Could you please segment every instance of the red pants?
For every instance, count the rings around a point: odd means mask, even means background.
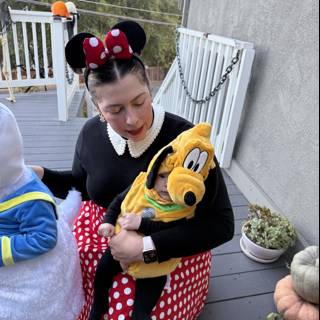
[[[182,259],[181,263],[178,267],[171,275],[170,287],[164,290],[161,297],[152,313],[152,320],[164,319],[165,320],[196,320],[202,309],[208,292],[212,256],[210,251],[205,253]],[[77,320],[87,320],[93,297],[93,284],[95,271],[99,260],[108,246],[107,240],[98,236],[97,231],[99,226],[103,221],[103,215],[105,209],[96,205],[91,201],[83,202],[80,213],[75,223],[74,234],[78,244],[83,277],[83,281],[86,298],[86,303]],[[129,320],[134,302],[135,282],[131,277],[125,274],[120,274],[114,280],[113,287],[110,292],[110,297],[109,320]]]

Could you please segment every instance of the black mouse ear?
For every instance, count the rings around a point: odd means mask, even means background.
[[[72,68],[76,69],[81,68],[85,68],[86,66],[86,58],[83,49],[83,43],[86,38],[90,38],[95,36],[89,33],[79,33],[71,38],[66,45],[65,49],[65,53],[66,59],[68,63]]]
[[[146,34],[144,30],[141,25],[140,26],[137,22],[131,21],[123,21],[119,23],[118,23],[111,28],[112,29],[118,29],[124,32],[125,33],[129,43],[134,53],[136,53],[140,55],[146,44]]]

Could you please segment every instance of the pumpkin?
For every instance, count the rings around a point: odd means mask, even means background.
[[[310,303],[302,299],[294,290],[293,285],[292,276],[288,275],[277,283],[274,295],[274,299],[278,312],[282,314],[285,320],[319,320],[319,306]]]
[[[310,246],[296,254],[293,259],[291,266],[291,272],[293,283],[293,287],[300,297],[307,301],[315,304],[319,304],[319,246]]]

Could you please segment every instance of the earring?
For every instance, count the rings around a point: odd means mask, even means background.
[[[106,122],[104,117],[100,112],[99,114],[100,122],[105,123]]]

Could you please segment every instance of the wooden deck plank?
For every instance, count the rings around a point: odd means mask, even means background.
[[[274,294],[270,293],[260,295],[248,297],[231,300],[215,303],[211,303],[206,305],[203,312],[197,320],[265,320],[268,314],[276,310],[273,301],[273,295]]]
[[[6,100],[4,95],[0,95],[0,101],[9,107],[15,115],[23,137],[24,143],[24,157],[27,164],[35,164],[47,167],[53,169],[71,169],[76,141],[79,133],[86,119],[77,116],[82,96],[82,91],[77,92],[69,110],[69,118],[67,122],[58,121],[57,98],[55,90],[46,92],[25,94],[20,94],[16,95],[17,103],[11,103]]]
[[[229,196],[234,195],[242,195],[241,191],[239,190],[237,186],[233,184],[229,184],[227,187],[228,192]]]
[[[210,285],[207,299],[207,303],[234,299],[273,292],[277,281],[284,277],[288,272],[287,268],[283,267],[279,268],[254,271],[242,273],[227,275],[219,277],[212,277]]]
[[[40,125],[47,126],[45,125],[58,127],[63,126],[69,126],[69,122],[72,122],[73,124],[77,123],[82,124],[83,122],[83,118],[81,117],[79,118],[72,118],[67,121],[68,122],[58,121],[53,119],[49,119],[47,118],[43,120],[37,120],[37,125]],[[32,117],[29,119],[24,119],[21,116],[20,118],[22,120],[23,120],[23,126],[30,126],[34,124],[35,122],[34,117]],[[18,118],[19,118],[19,115],[15,117]]]
[[[39,141],[41,140],[37,139],[37,144],[33,143],[33,140],[27,141],[24,138],[24,148],[25,150],[29,148],[35,147],[39,149],[41,153],[41,148],[47,148],[56,147],[56,148],[61,146],[62,147],[73,147],[75,143],[74,141],[65,141],[64,140],[63,145],[61,141],[51,140],[47,140]]]
[[[233,206],[245,206],[249,204],[247,199],[241,194],[236,194],[238,195],[230,195],[230,199],[232,207]]]
[[[42,160],[54,161],[58,160],[60,161],[64,160],[65,161],[69,161],[73,159],[73,155],[69,153],[66,154],[58,153],[49,154],[41,152],[37,154],[27,154],[25,155],[25,159],[27,162],[30,161],[44,161]]]
[[[233,253],[241,252],[239,241],[240,241],[241,235],[235,235],[233,239],[230,241],[218,247],[213,250],[214,255],[230,254]]]
[[[243,224],[245,220],[235,220],[235,235],[237,235],[241,234],[241,229]]]
[[[61,143],[62,143],[65,141],[70,141],[74,142],[76,139],[76,135],[67,135],[69,136],[58,135],[38,136],[34,135],[36,136],[23,136],[25,142],[29,142],[48,141],[57,141]],[[19,124],[19,121],[18,122]]]
[[[225,183],[227,187],[231,185],[235,185],[233,181],[228,176],[224,175],[224,177]]]
[[[212,264],[212,268],[211,273],[212,277],[218,277],[227,275],[243,273],[247,272],[258,271],[283,267],[286,263],[285,258],[282,258],[275,262],[270,264],[264,264],[255,262],[246,257],[242,252],[238,252],[240,253],[235,253],[223,255],[213,255]]]
[[[45,143],[41,149],[40,150],[39,146],[30,145],[29,147],[25,147],[25,150],[28,149],[27,152],[28,155],[38,155],[49,154],[47,155],[56,154],[66,154],[68,155],[69,150],[70,152],[70,146],[55,146],[51,147],[47,146],[46,145]]]
[[[56,160],[44,159],[46,160],[30,161],[25,162],[29,165],[37,165],[44,166],[51,169],[67,168],[70,170],[72,166],[72,161],[70,160]]]
[[[213,261],[211,273],[211,282],[205,308],[198,320],[248,320],[265,319],[268,314],[275,311],[275,307],[273,301],[273,292],[277,281],[290,272],[285,266],[286,262],[284,257],[271,264],[263,264],[255,262],[247,258],[241,251],[239,243],[241,236],[241,229],[242,223],[247,217],[249,204],[247,200],[229,177],[223,172],[235,217],[235,235],[233,239],[227,243],[213,250]]]
[[[235,217],[235,219],[239,220],[243,220],[247,218],[248,216],[248,206],[246,205],[242,206],[233,206],[233,210]]]

